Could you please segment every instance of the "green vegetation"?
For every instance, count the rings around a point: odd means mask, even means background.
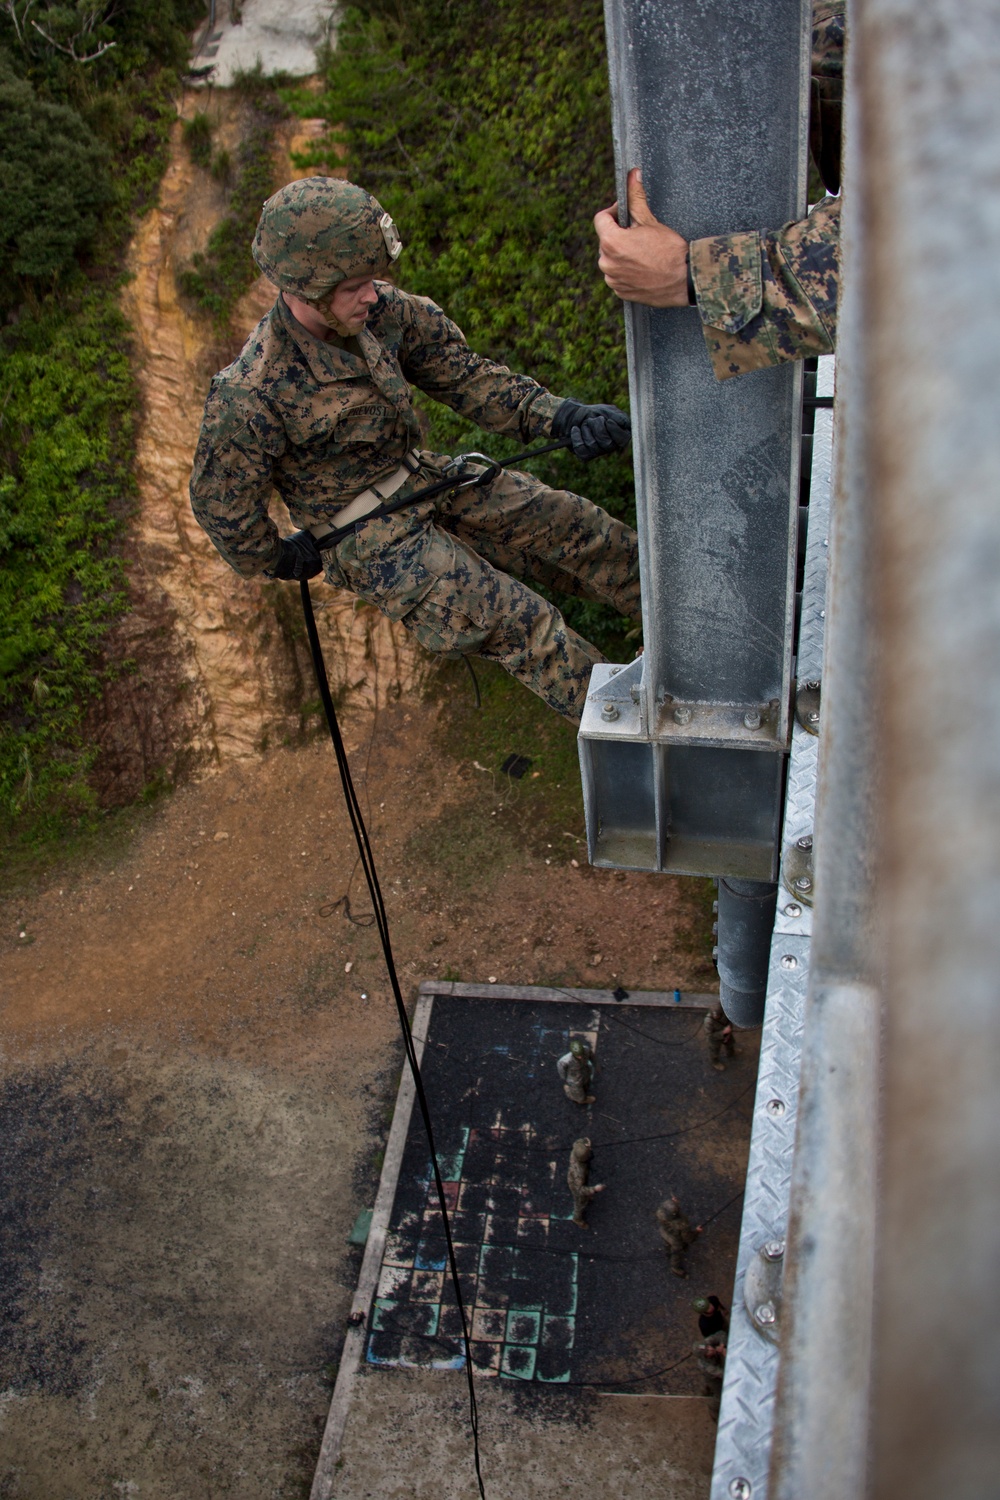
[[[20,0],[0,10],[0,526],[0,838],[9,859],[14,847],[67,830],[95,805],[87,777],[92,760],[82,735],[87,703],[107,676],[128,666],[104,659],[101,641],[126,602],[120,529],[132,503],[134,393],[128,359],[128,330],[116,303],[124,250],[136,216],[152,203],[166,161],[179,71],[187,58],[187,33],[202,13],[201,0],[128,0],[119,6]]]
[[[204,168],[209,168],[212,160],[212,127],[210,119],[206,113],[199,111],[183,124],[183,141],[194,163]]]
[[[214,229],[204,252],[194,254],[192,265],[179,271],[178,281],[181,291],[212,316],[219,330],[226,330],[235,304],[258,275],[249,250],[263,201],[275,190],[273,148],[275,127],[288,111],[278,91],[281,78],[265,78],[259,69],[241,76],[232,87],[242,96],[247,116],[226,213]],[[225,181],[234,174],[228,152],[220,152],[212,163],[210,135],[202,159],[192,154],[193,158],[211,171],[218,180]]]
[[[399,270],[401,285],[436,299],[461,326],[473,347],[535,377],[559,395],[626,404],[627,380],[621,307],[598,275],[591,215],[615,195],[601,0],[505,0],[501,6],[484,6],[477,0],[412,0],[397,13],[375,0],[347,9],[339,28],[337,49],[325,61],[325,94],[286,95],[303,114],[325,116],[331,132],[301,164],[325,166],[346,145],[351,177],[373,191],[396,219],[405,247]],[[535,471],[549,483],[583,491],[619,516],[635,518],[630,457],[601,458],[586,468],[566,454],[538,462]],[[430,444],[447,453],[484,444],[481,432],[424,397]],[[568,600],[565,614],[579,630],[605,645],[622,623],[598,605]],[[489,449],[502,457],[517,452],[521,444],[490,438]]]
[[[581,857],[584,834],[581,787],[575,729],[496,665],[477,661],[475,665],[483,707],[476,709],[473,686],[462,662],[445,662],[431,691],[448,705],[440,720],[436,743],[445,756],[471,768],[468,795],[413,833],[407,853],[416,865],[445,879],[453,889],[473,889],[506,867],[516,865],[527,850],[559,864]],[[532,763],[520,779],[512,779],[500,769],[510,755],[526,757]]]

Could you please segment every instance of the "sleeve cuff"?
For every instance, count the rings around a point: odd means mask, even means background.
[[[760,313],[763,301],[761,236],[756,230],[730,235],[704,238],[692,241],[689,248],[689,270],[701,321],[708,327],[732,334],[738,333]]]

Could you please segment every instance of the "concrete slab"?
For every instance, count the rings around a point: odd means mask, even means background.
[[[749,1038],[724,1079],[710,1069],[690,995],[678,1007],[671,993],[617,1003],[608,992],[424,983],[415,1022],[473,1343],[487,1495],[560,1494],[584,1482],[593,1495],[691,1496],[707,1492],[715,1433],[689,1352],[697,1331],[691,1296],[730,1289],[756,1067],[754,1038]],[[403,1076],[369,1241],[311,1498],[466,1494],[473,1480],[464,1363],[432,1187],[422,1123],[412,1112],[413,1088]],[[709,1230],[693,1251],[690,1281],[670,1277],[651,1211],[672,1190]],[[592,1137],[608,1193],[592,1205],[590,1234],[574,1228],[564,1178],[570,1143],[581,1132]],[[582,1110],[563,1097],[553,1065],[571,1035],[588,1035],[598,1055],[597,1103]]]
[[[478,1381],[482,1466],[487,1500],[553,1500],[557,1497],[586,1495],[589,1500],[704,1500],[710,1478],[715,1432],[706,1401],[698,1397],[607,1396],[594,1393],[555,1394],[513,1389],[495,1381]],[[359,1379],[332,1493],[339,1500],[470,1500],[476,1491],[468,1428],[464,1373],[365,1371]]]
[[[308,76],[316,71],[316,47],[329,36],[336,10],[329,0],[246,0],[240,5],[218,5],[214,28],[209,24],[199,38],[192,65],[198,67],[214,64],[211,84],[228,87],[237,73],[254,69],[259,61],[265,75],[283,71],[294,76]],[[231,9],[236,11],[239,21],[232,20]]]

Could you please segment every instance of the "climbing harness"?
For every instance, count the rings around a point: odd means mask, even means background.
[[[488,485],[506,468],[569,446],[569,438],[524,451],[502,462],[475,451],[458,455],[450,461],[446,477],[422,489],[398,498],[390,498],[416,469],[412,465],[416,455],[408,454],[404,463],[394,473],[354,498],[340,514],[348,516],[346,522],[325,531],[320,523],[309,528],[320,552],[334,547],[354,531],[357,522],[381,519],[406,507],[448,492],[455,492]],[[486,465],[484,472],[461,477],[459,471],[471,464]],[[383,489],[389,492],[379,502],[378,497]],[[376,503],[368,504],[368,496],[375,497]],[[358,501],[363,501],[362,507],[358,509]]]

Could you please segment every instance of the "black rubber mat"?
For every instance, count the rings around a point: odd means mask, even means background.
[[[650,1392],[687,1392],[701,1390],[689,1353],[699,1331],[692,1298],[716,1292],[728,1305],[733,1277],[757,1063],[757,1036],[742,1035],[740,1053],[721,1074],[711,1069],[701,1029],[703,1012],[680,1008],[540,1003],[438,996],[434,999],[423,1070],[449,1203],[476,1368],[483,1374],[563,1386],[579,1383]],[[445,1245],[423,1126],[413,1111],[366,1349],[370,1365],[450,1367],[463,1363],[457,1308],[446,1268]],[[688,1279],[673,1276],[654,1219],[655,1208],[675,1192],[692,1223],[706,1226],[688,1255]],[[593,1105],[582,1109],[565,1098],[555,1065],[574,1035],[590,1039],[597,1060]],[[606,1184],[589,1208],[589,1229],[577,1228],[566,1180],[571,1145],[581,1135],[593,1141],[590,1182]]]

